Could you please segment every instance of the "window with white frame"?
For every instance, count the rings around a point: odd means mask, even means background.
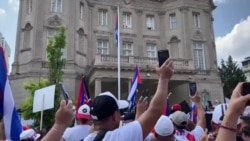
[[[129,12],[123,12],[123,28],[132,28],[132,14]]]
[[[82,2],[80,2],[80,18],[83,19],[84,15],[84,3]]]
[[[61,14],[62,10],[62,1],[64,0],[51,0],[51,12],[58,12],[59,13],[60,12]]]
[[[153,58],[157,58],[156,57],[157,48],[155,43],[147,43],[146,47],[147,45],[147,50],[146,51],[147,57]]]
[[[98,39],[97,44],[97,54],[101,54],[108,55],[109,53],[109,41],[106,39]]]
[[[99,11],[97,12],[99,12],[98,16],[99,20],[99,25],[105,26],[108,25],[108,10],[104,9],[99,9]]]
[[[196,27],[200,27],[200,13],[194,12],[193,15],[194,26]]]
[[[122,47],[122,55],[125,56],[133,56],[133,43],[131,42],[123,42]]]
[[[49,40],[53,38],[58,32],[58,29],[48,29],[47,32],[47,45],[49,44]],[[63,53],[62,58],[65,59],[66,59],[67,55],[66,57],[67,53],[66,50],[67,52],[66,46],[63,50],[62,48],[62,55]],[[46,59],[48,59],[47,56],[47,50],[46,53]],[[45,47],[47,48],[47,46]]]
[[[205,65],[206,67],[205,62],[205,57],[204,46],[204,42],[196,41],[194,41],[193,44],[193,50],[194,58],[195,68],[199,70],[204,70],[206,69]]]
[[[177,28],[177,24],[176,15],[177,14],[173,13],[169,15],[170,27],[171,31],[172,30]]]
[[[155,30],[155,19],[153,15],[147,15],[146,18],[146,25],[148,30]]]

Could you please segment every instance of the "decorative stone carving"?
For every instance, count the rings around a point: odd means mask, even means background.
[[[164,16],[166,13],[166,11],[159,11],[158,14],[160,16]]]
[[[203,12],[207,15],[211,14],[210,13],[210,10],[206,9],[203,9]]]
[[[186,12],[190,9],[188,7],[184,6],[182,7],[181,7],[178,9],[182,12]]]
[[[136,0],[123,0],[126,5],[128,5],[135,1]]]
[[[179,43],[180,41],[177,36],[172,36],[174,37],[171,37],[170,42],[169,40],[168,44],[176,43]]]
[[[29,31],[33,29],[33,26],[28,22],[22,30],[23,31]]]
[[[51,26],[57,27],[62,25],[62,21],[60,17],[58,15],[54,15],[54,16],[48,19],[48,25]]]
[[[78,28],[80,29],[76,32],[81,36],[84,36],[84,29],[83,28]]]
[[[111,8],[115,13],[117,10],[117,6],[111,6]]]
[[[135,9],[136,14],[138,15],[142,15],[143,11],[142,9]]]
[[[194,33],[193,39],[198,40],[203,40],[203,36],[201,32],[198,30]]]
[[[92,0],[86,0],[88,6],[90,7],[94,7],[94,3],[90,2]]]

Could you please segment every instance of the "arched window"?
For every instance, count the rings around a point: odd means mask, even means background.
[[[180,40],[175,36],[173,36],[170,40],[169,45],[170,43],[170,54],[171,58],[180,58],[179,49],[179,44]]]

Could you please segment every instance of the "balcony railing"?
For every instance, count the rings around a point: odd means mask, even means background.
[[[120,62],[121,60],[121,66],[126,67],[133,66],[137,65],[143,67],[155,68],[156,65],[158,65],[158,61],[157,58],[142,57],[126,56],[121,56]],[[117,56],[107,55],[96,55],[94,60],[93,65],[98,66],[117,66]],[[180,70],[194,70],[193,60],[179,59],[173,59],[175,69]]]

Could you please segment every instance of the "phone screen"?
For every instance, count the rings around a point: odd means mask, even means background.
[[[169,57],[169,52],[166,48],[166,50],[159,50],[158,53],[158,58],[159,66],[161,66]]]
[[[61,82],[60,84],[61,94],[66,101],[66,103],[67,103],[69,99],[69,95],[68,94],[65,90],[64,86]]]
[[[250,94],[250,83],[248,82],[244,83],[243,82],[242,91],[242,95],[245,95]]]
[[[197,88],[196,83],[195,82],[191,82],[190,84],[189,82],[190,95],[190,96],[194,96],[196,94]]]

